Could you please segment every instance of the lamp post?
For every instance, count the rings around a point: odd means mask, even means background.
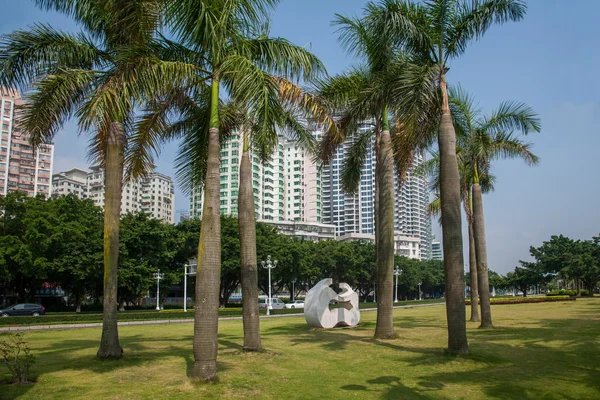
[[[397,303],[398,301],[397,293],[398,287],[398,279],[402,272],[403,271],[399,269],[397,265],[395,271],[394,269],[394,274],[396,278],[395,287],[395,298],[394,302]]]
[[[184,312],[187,312],[187,277],[190,276],[195,276],[196,274],[197,260],[196,258],[191,258],[193,259],[189,259],[188,264],[184,264]]]
[[[418,283],[419,291],[419,300],[422,300],[422,295],[421,288],[422,282],[420,282]]]
[[[271,269],[275,268],[277,266],[278,260],[273,260],[275,261],[271,262],[271,257],[269,254],[267,257],[267,261],[261,261],[261,263],[262,267],[268,269],[268,285],[269,291],[268,300],[267,311],[267,315],[270,315],[270,311],[272,308],[271,286]]]
[[[295,299],[295,285],[296,279],[293,279],[292,282],[292,293],[290,297],[290,301],[296,300]]]
[[[159,301],[159,300],[160,280],[164,278],[164,273],[160,273],[160,270],[158,270],[158,272],[153,274],[154,279],[158,280],[157,281],[157,285],[156,304],[156,310],[160,310]]]

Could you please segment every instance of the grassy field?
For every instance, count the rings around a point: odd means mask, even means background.
[[[100,335],[100,329],[31,332],[26,334],[37,360],[35,372],[37,383],[24,386],[0,385],[0,398],[47,399],[83,398],[88,399],[318,399],[484,399],[600,399],[600,298],[567,302],[492,306],[496,329],[480,330],[475,323],[468,323],[471,355],[460,357],[445,355],[445,308],[441,306],[394,310],[398,338],[381,342],[372,338],[376,312],[364,312],[362,325],[357,329],[312,330],[307,327],[302,317],[261,320],[264,353],[247,354],[242,351],[242,321],[224,321],[220,322],[219,361],[220,384],[192,384],[188,377],[192,363],[192,324],[119,328],[125,356],[121,361],[101,362],[94,357]],[[6,368],[0,365],[0,378],[6,374]]]

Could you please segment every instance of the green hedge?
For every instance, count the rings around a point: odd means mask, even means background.
[[[548,293],[547,296],[569,296],[573,297],[577,295],[577,292],[572,290],[555,290]]]
[[[567,295],[563,295],[561,296],[539,296],[525,297],[503,298],[491,298],[489,303],[496,305],[514,304],[531,303],[551,302],[562,301],[567,301],[576,300],[575,298]],[[470,306],[471,302],[468,299],[465,303]]]
[[[49,314],[37,317],[29,316],[8,317],[0,318],[0,326],[18,326],[41,325],[69,324],[96,323],[102,322],[102,314]],[[193,319],[194,314],[193,309],[185,313],[181,310],[164,310],[159,312],[143,311],[133,311],[119,312],[118,316],[118,320],[122,322],[128,321],[159,320]],[[242,308],[219,309],[219,317],[238,317],[242,315]],[[262,309],[261,314],[266,313]]]

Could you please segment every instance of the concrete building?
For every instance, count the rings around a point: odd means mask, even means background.
[[[0,87],[0,194],[5,195],[10,192],[19,191],[23,192],[30,196],[42,195],[48,197],[52,190],[51,174],[53,165],[54,145],[50,143],[44,143],[34,150],[29,141],[30,135],[19,127],[19,115],[16,107],[24,103],[18,92]]]
[[[152,172],[143,178],[126,182],[123,186],[121,210],[121,214],[144,212],[166,223],[175,223],[174,196],[174,184],[170,177],[156,172]],[[58,173],[53,176],[53,196],[59,196],[73,193],[83,199],[89,198],[93,200],[95,205],[104,208],[105,194],[104,169],[99,166],[92,166],[90,172],[77,169]]]
[[[87,199],[88,195],[88,187],[87,182],[88,172],[80,169],[75,168],[71,170],[54,174],[52,177],[52,197],[57,197],[72,194],[81,199]]]
[[[357,194],[351,195],[344,193],[341,181],[344,162],[352,147],[362,134],[374,129],[372,122],[366,122],[359,127],[359,132],[354,138],[339,146],[330,163],[322,168],[323,223],[334,224],[336,228],[336,236],[345,236],[350,234],[375,235],[375,209],[374,205],[375,187],[375,166],[376,160],[374,148],[374,135],[369,139],[367,154],[361,169],[361,178]],[[422,155],[416,155],[413,164],[413,169],[407,173],[406,180],[400,183],[397,173],[394,173],[395,186],[394,193],[394,230],[413,238],[418,236],[420,241],[418,258],[427,259],[430,251],[431,236],[431,229],[428,220],[427,207],[429,199],[425,177],[414,174],[413,170],[421,164],[424,159]],[[322,129],[316,125],[313,129],[313,135],[318,139],[322,137]]]
[[[335,240],[335,227],[332,225],[315,222],[284,221],[261,221],[276,227],[281,234],[295,237],[299,239],[316,241],[329,240]]]
[[[373,151],[374,137],[370,139],[366,158],[361,170],[361,178],[357,194],[351,195],[344,193],[341,181],[342,171],[345,157],[349,152],[352,146],[359,136],[357,135],[353,140],[349,140],[337,148],[329,164],[322,166],[323,222],[336,226],[336,236],[343,236],[350,233],[370,234],[374,235],[375,230],[374,217],[375,171],[375,155]],[[317,139],[321,138],[323,133],[321,127],[315,126],[312,133]],[[360,127],[359,134],[364,133],[372,129],[372,124],[364,124]]]
[[[252,167],[252,173],[256,220],[279,221],[284,219],[285,198],[284,193],[284,181],[283,144],[279,143],[271,159],[263,165],[256,155],[250,154]],[[220,213],[226,215],[238,215],[239,167],[241,159],[243,137],[239,134],[233,134],[226,143],[221,145],[220,190]],[[194,189],[190,201],[190,216],[201,218],[204,194],[202,189]]]
[[[417,235],[407,235],[400,232],[395,232],[394,237],[394,251],[396,255],[401,255],[413,259],[421,259],[421,248],[420,250],[421,238]],[[336,237],[335,239],[343,242],[362,241],[373,243],[375,242],[375,235],[371,234],[355,233],[349,233],[345,235]]]
[[[321,190],[320,171],[312,161],[310,155],[296,142],[280,136],[276,149],[269,160],[263,164],[255,154],[250,154],[251,162],[256,219],[265,222],[295,221],[300,222],[313,222],[319,224],[321,220]],[[220,214],[237,216],[238,212],[239,168],[241,158],[242,138],[240,134],[234,134],[221,146],[220,191]],[[201,217],[204,194],[202,189],[194,189],[190,201],[190,217]]]
[[[416,154],[413,161],[413,167],[406,174],[405,180],[400,182],[398,174],[394,173],[395,193],[395,230],[410,235],[418,235],[421,239],[420,249],[421,253],[420,255],[421,259],[430,259],[432,235],[431,228],[431,219],[428,212],[429,195],[425,176],[419,174],[415,174],[414,170],[420,166],[424,160],[423,154]]]
[[[284,176],[285,216],[285,220],[294,221],[314,222],[320,223],[322,219],[321,210],[322,205],[321,190],[321,173],[318,167],[313,161],[310,154],[307,152],[295,141],[282,138],[279,142],[283,144],[284,154]]]
[[[431,246],[432,252],[432,257],[430,257],[434,260],[443,260],[443,256],[442,249],[440,241],[438,241],[434,239],[432,242]]]

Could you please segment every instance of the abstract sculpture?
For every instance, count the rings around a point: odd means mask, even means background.
[[[333,279],[327,278],[319,282],[312,288],[308,292],[305,299],[304,315],[309,326],[317,328],[332,328],[338,326],[356,326],[360,320],[359,301],[358,296],[347,283],[342,283],[338,284],[343,291],[338,295],[330,286]],[[339,308],[330,309],[330,302],[339,303]]]

